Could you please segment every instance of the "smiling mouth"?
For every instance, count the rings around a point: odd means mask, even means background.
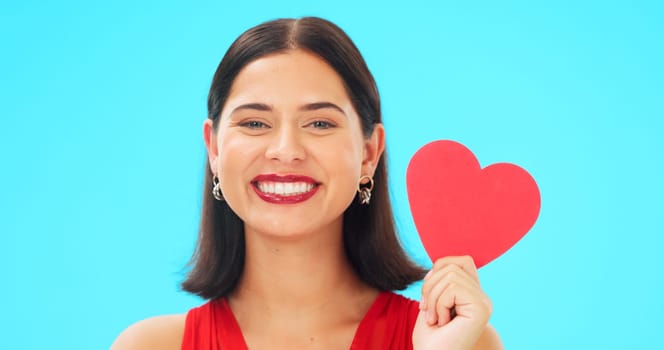
[[[310,177],[295,175],[287,175],[283,176],[272,174],[257,176],[252,182],[252,186],[259,197],[267,202],[279,204],[293,204],[305,201],[313,196],[317,191],[320,184]]]
[[[312,191],[316,185],[311,183],[301,182],[255,182],[254,185],[256,187],[262,192],[266,194],[276,195],[283,196],[289,196],[300,195]]]

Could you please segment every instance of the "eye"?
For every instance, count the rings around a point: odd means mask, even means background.
[[[250,120],[248,121],[247,121],[240,123],[241,126],[246,127],[252,129],[257,129],[268,128],[268,125],[260,121],[254,120]]]
[[[326,129],[333,128],[335,125],[330,122],[322,120],[316,120],[309,124],[312,127],[318,129]]]

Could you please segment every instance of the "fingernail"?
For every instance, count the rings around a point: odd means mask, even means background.
[[[430,269],[424,277],[425,280],[429,278],[432,273],[432,269],[431,271]]]

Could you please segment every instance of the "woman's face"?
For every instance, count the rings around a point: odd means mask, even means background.
[[[264,57],[250,63],[237,75],[222,111],[217,130],[213,130],[211,120],[205,122],[204,133],[212,171],[219,176],[224,197],[228,204],[244,222],[246,231],[282,236],[295,236],[327,230],[340,231],[344,211],[355,197],[359,179],[364,175],[372,176],[384,145],[382,125],[377,125],[372,136],[366,139],[363,135],[359,118],[354,109],[340,77],[328,64],[317,56],[302,50],[292,50],[287,52]]]

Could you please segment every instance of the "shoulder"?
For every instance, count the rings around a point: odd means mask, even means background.
[[[111,350],[145,350],[149,349],[180,350],[182,341],[186,317],[186,313],[177,315],[172,315],[158,316],[140,321],[130,326],[119,335],[111,346]]]
[[[495,329],[488,323],[484,331],[473,348],[473,350],[504,350],[503,346],[499,336]]]
[[[392,291],[382,292],[381,297],[385,298],[386,302],[390,304],[403,306],[409,308],[415,307],[419,309],[419,301],[410,298],[400,294]]]
[[[400,294],[392,292],[387,292],[389,293],[384,293],[387,300],[389,307],[402,314],[405,313],[410,316],[415,316],[412,321],[415,321],[417,314],[419,311],[419,301],[412,299]]]

